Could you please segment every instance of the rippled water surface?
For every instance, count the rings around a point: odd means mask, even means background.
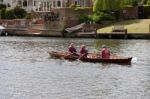
[[[150,40],[110,40],[88,39],[70,39],[38,37],[0,37],[0,99],[150,99]],[[112,52],[125,56],[133,56],[132,65],[107,64],[97,63],[85,63],[78,61],[74,61],[72,62],[64,60],[54,59],[50,58],[47,51],[65,51],[67,47],[70,42],[74,42],[76,43],[78,50],[81,44],[87,44],[89,52],[94,52],[98,51],[102,44],[108,45]]]

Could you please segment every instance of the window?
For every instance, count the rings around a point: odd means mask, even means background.
[[[61,1],[57,1],[57,7],[61,7]]]
[[[34,1],[34,6],[36,6],[36,1]]]
[[[22,1],[20,0],[18,0],[18,5],[21,6],[22,5]]]
[[[27,7],[27,0],[26,0],[24,1],[23,2],[23,7]]]
[[[11,7],[11,6],[8,2],[7,7]]]
[[[82,5],[80,3],[82,2],[79,0],[74,0],[74,4],[77,5]]]
[[[75,1],[75,5],[78,5],[78,3],[79,2]]]
[[[52,7],[55,7],[56,5],[54,0],[52,3]]]

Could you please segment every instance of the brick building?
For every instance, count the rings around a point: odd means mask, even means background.
[[[78,20],[79,17],[83,14],[91,14],[92,12],[92,0],[1,0],[4,2],[0,2],[0,3],[5,4],[6,4],[8,9],[11,9],[17,6],[19,6],[25,9],[29,12],[32,12],[33,18],[33,20],[19,20],[21,19],[13,20],[1,20],[0,24],[1,23],[7,23],[7,24],[10,28],[12,25],[13,29],[14,27],[18,28],[19,27],[23,27],[31,29],[31,28],[36,29],[43,30],[45,34],[46,33],[51,33],[56,34],[61,32],[64,28],[69,27],[71,27],[80,24]],[[83,7],[91,7],[83,10],[74,10],[74,8],[70,8],[71,5],[77,5]],[[47,19],[45,16],[50,14],[51,15],[50,18]],[[53,15],[52,13],[53,11]],[[32,23],[34,24],[31,24]]]
[[[40,12],[48,12],[52,9],[50,8],[64,8],[68,7],[72,5],[77,5],[83,7],[92,7],[92,0],[1,0],[0,3],[6,4],[9,9],[16,7],[14,6],[19,6],[25,9],[29,12],[31,11]]]

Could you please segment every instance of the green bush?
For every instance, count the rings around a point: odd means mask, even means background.
[[[0,13],[1,19],[5,19],[6,17],[5,18],[6,14],[6,9],[4,8],[3,7],[0,11]]]
[[[98,12],[96,13],[92,14],[94,15],[89,16],[92,21],[96,23],[101,23],[103,21],[111,21],[115,20],[115,18],[109,14],[102,12]]]
[[[86,22],[87,24],[90,20],[91,21],[89,17],[87,16],[89,15],[84,15],[86,14],[82,15],[79,17],[79,22],[81,23]]]
[[[26,15],[26,19],[32,19],[33,18],[31,13],[29,13]]]
[[[138,1],[136,0],[132,0],[131,3],[133,7],[138,5]]]
[[[0,10],[4,8],[6,9],[6,5],[2,4],[0,4]]]
[[[147,0],[147,4],[150,5],[150,0]]]
[[[102,16],[96,13],[92,14],[94,15],[89,16],[92,21],[96,23],[100,23],[102,21],[101,17]]]
[[[104,12],[101,16],[102,21],[111,21],[115,20],[115,18],[109,14],[105,13]]]
[[[149,18],[150,16],[150,5],[145,5],[143,9],[144,9],[144,15],[143,13],[144,17],[145,18]]]
[[[4,9],[6,8],[1,9],[1,19],[21,19],[27,17],[29,18],[29,16],[27,16],[27,12],[23,9],[19,7],[14,7],[16,8],[9,10]]]
[[[11,10],[7,10],[5,14],[5,18],[8,19],[15,19],[16,18],[14,14],[14,10],[12,8]]]
[[[17,6],[17,7],[14,8],[14,13],[15,17],[21,19],[21,18],[25,18],[27,14],[27,12],[23,9]]]
[[[113,12],[111,12],[111,15],[117,20],[119,20],[121,15],[121,10],[117,10]]]

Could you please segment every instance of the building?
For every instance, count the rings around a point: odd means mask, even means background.
[[[25,9],[29,12],[31,11],[40,12],[48,12],[52,9],[50,8],[63,8],[68,7],[72,5],[77,5],[83,7],[91,7],[92,5],[92,0],[0,0],[0,3],[6,4],[9,9],[16,7],[14,6],[19,6]]]
[[[22,27],[29,26],[33,23],[31,28],[36,29],[40,29],[44,31],[46,33],[52,33],[57,34],[58,32],[60,33],[64,28],[69,27],[71,27],[80,24],[79,20],[78,18],[82,15],[88,15],[92,13],[92,8],[83,9],[79,10],[74,10],[74,8],[70,8],[70,6],[75,5],[77,5],[83,7],[92,7],[92,0],[2,0],[1,4],[6,4],[8,9],[11,9],[17,6],[19,6],[29,12],[31,12],[33,19],[32,21],[30,20],[12,20],[6,21],[8,20],[2,20],[3,22],[1,23],[6,23],[10,26],[16,26],[17,28],[21,26]],[[26,25],[27,24],[29,25]],[[39,25],[36,25],[37,24]]]
[[[0,0],[0,4],[4,4],[7,5],[12,3],[12,0]]]

